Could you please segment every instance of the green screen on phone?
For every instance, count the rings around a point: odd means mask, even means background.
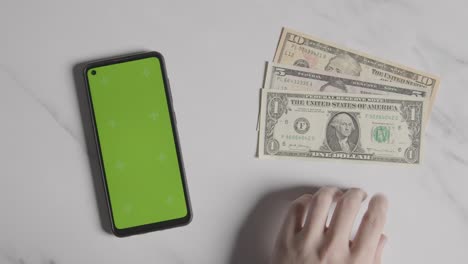
[[[88,81],[96,128],[100,148],[103,167],[114,225],[117,229],[122,229],[186,217],[188,213],[187,204],[185,197],[183,177],[178,157],[177,144],[174,134],[168,101],[160,58],[154,57],[146,58],[106,65],[87,69],[86,73]]]

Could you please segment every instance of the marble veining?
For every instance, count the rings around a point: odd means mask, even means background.
[[[38,104],[42,107],[59,126],[76,141],[79,142],[78,137],[75,132],[74,132],[63,123],[60,119],[56,113],[57,112],[53,109],[34,94],[35,93],[31,91],[24,85],[23,85],[18,77],[18,74],[9,69],[4,65],[0,65],[0,72],[3,72],[7,76],[13,80],[14,80],[18,87],[20,88]]]

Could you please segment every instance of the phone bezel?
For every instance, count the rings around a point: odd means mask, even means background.
[[[192,212],[186,180],[186,177],[179,140],[175,114],[173,110],[173,105],[169,82],[167,75],[164,57],[161,53],[154,51],[111,58],[91,62],[86,65],[83,70],[87,95],[88,103],[90,110],[94,137],[98,155],[101,178],[103,182],[106,198],[106,202],[112,231],[116,236],[121,237],[150,232],[189,224],[192,219]],[[108,188],[98,132],[90,89],[89,81],[87,72],[97,67],[105,66],[143,59],[152,57],[157,58],[160,62],[166,96],[166,100],[168,105],[172,129],[178,160],[185,200],[187,208],[187,215],[181,218],[174,219],[121,229],[115,226],[113,213]]]

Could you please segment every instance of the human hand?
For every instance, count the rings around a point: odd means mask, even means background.
[[[350,241],[350,235],[354,222],[362,203],[368,195],[361,189],[350,189],[344,193],[334,187],[324,187],[313,195],[309,194],[302,195],[292,203],[278,236],[272,258],[272,264],[380,264],[382,252],[387,238],[382,234],[388,205],[386,198],[382,195],[374,195],[370,201],[368,209],[361,222],[357,233],[353,241]],[[335,200],[337,204],[328,228],[326,222],[331,205]]]

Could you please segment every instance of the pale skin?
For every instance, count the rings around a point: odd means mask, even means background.
[[[370,199],[368,208],[360,224],[354,240],[350,241],[351,232],[356,217],[367,194],[361,189],[352,188],[344,192],[335,187],[325,187],[313,194],[304,194],[292,203],[285,218],[283,225],[278,235],[272,258],[272,264],[381,264],[382,252],[387,239],[383,232],[388,206],[387,198],[379,194],[374,196]],[[335,201],[336,207],[329,226],[325,226],[330,208]]]

